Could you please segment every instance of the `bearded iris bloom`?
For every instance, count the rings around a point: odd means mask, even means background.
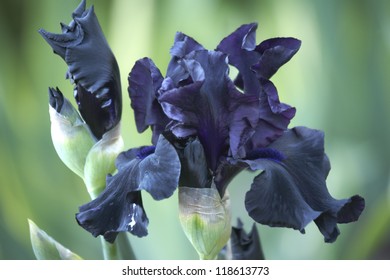
[[[115,58],[104,36],[94,11],[93,6],[87,10],[85,0],[75,9],[72,15],[73,19],[69,25],[61,24],[62,34],[53,34],[42,29],[38,31],[52,48],[68,65],[66,77],[74,83],[74,95],[78,108],[78,112],[63,95],[59,89],[49,89],[49,98],[51,122],[52,140],[58,154],[65,164],[85,181],[91,197],[96,197],[105,186],[105,178],[107,174],[115,171],[114,160],[123,148],[123,142],[120,132],[120,125],[122,106],[122,101],[119,69]]]
[[[314,221],[323,235],[326,242],[334,242],[339,234],[338,223],[349,223],[357,220],[364,208],[364,199],[357,195],[341,200],[335,199],[329,194],[326,184],[326,178],[330,170],[329,160],[324,151],[324,136],[322,132],[304,127],[287,128],[295,113],[295,108],[279,101],[278,92],[270,79],[282,65],[289,61],[299,49],[301,42],[293,38],[273,38],[256,45],[255,34],[257,23],[242,26],[221,41],[216,50],[212,51],[207,50],[192,38],[181,33],[177,33],[171,52],[172,58],[168,66],[166,77],[162,77],[160,72],[149,58],[145,58],[138,61],[129,76],[129,92],[138,128],[142,128],[141,132],[149,125],[156,134],[156,127],[165,127],[163,134],[171,135],[170,141],[175,145],[181,159],[182,169],[179,185],[197,188],[216,188],[222,201],[231,180],[240,172],[246,170],[260,172],[254,179],[245,197],[245,205],[249,215],[254,221],[273,227],[284,227],[296,229],[303,233],[305,228],[310,222]],[[229,76],[230,66],[238,69],[238,75],[233,81]],[[169,119],[155,117],[164,113]]]

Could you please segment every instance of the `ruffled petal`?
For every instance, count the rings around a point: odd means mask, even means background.
[[[250,190],[246,193],[245,204],[249,215],[257,222],[271,226],[278,226],[296,229],[302,232],[308,223],[314,220],[324,236],[326,243],[335,241],[339,233],[337,223],[349,223],[357,220],[364,208],[364,199],[359,196],[338,200],[333,198],[329,193],[325,181],[330,169],[329,161],[324,152],[324,137],[322,132],[302,127],[297,127],[286,132],[267,148],[275,151],[258,152],[258,159],[249,159],[240,161],[254,170],[264,170],[260,175],[256,176]]]
[[[260,93],[260,98],[258,112],[259,118],[255,130],[255,132],[251,138],[247,143],[247,149],[251,150],[262,147],[265,147],[281,136],[288,126],[291,120],[295,115],[296,109],[279,101],[277,90],[271,81],[267,80],[262,80],[262,85]]]
[[[181,66],[189,75],[192,82],[186,85],[177,87],[161,92],[159,99],[166,114],[172,119],[176,121],[175,131],[180,133],[179,137],[193,134],[195,129],[198,137],[205,151],[209,167],[214,171],[216,170],[220,156],[228,154],[230,148],[232,148],[232,153],[236,154],[239,149],[242,142],[240,139],[249,138],[246,134],[251,132],[257,120],[256,109],[258,105],[258,100],[252,96],[244,95],[237,90],[228,76],[228,67],[225,54],[219,52],[200,50],[192,52],[183,59]]]
[[[258,95],[259,88],[258,86],[259,82],[251,67],[258,62],[260,58],[260,54],[255,51],[256,45],[256,35],[257,23],[249,23],[241,26],[231,34],[223,39],[217,47],[217,50],[224,52],[228,55],[229,63],[237,68],[239,72],[238,85],[242,87],[245,93]]]
[[[220,42],[216,49],[228,54],[229,63],[234,66],[239,70],[239,74],[236,80],[238,86],[244,89],[245,92],[255,94],[258,92],[258,78],[269,79],[276,73],[279,68],[290,60],[300,48],[301,44],[300,40],[293,38],[272,38],[264,41],[256,47],[256,35],[257,23],[249,23],[241,26],[235,31]]]
[[[255,51],[261,54],[260,60],[254,65],[251,68],[256,72],[257,76],[265,79],[269,79],[276,73],[279,68],[290,60],[299,50],[301,45],[301,41],[297,39],[293,38],[272,38],[262,42],[256,47]]]
[[[278,38],[266,40],[256,47],[256,35],[257,23],[243,25],[231,34],[222,40],[217,49],[228,54],[229,64],[233,65],[239,70],[239,74],[235,81],[237,86],[243,88],[245,95],[253,95],[257,97],[259,101],[259,105],[257,109],[257,120],[253,135],[248,143],[248,149],[252,149],[258,147],[264,147],[282,135],[291,120],[295,115],[295,108],[280,102],[276,88],[268,79],[273,75],[267,75],[265,74],[275,73],[280,66],[285,63],[298,51],[300,43],[298,40],[290,38]],[[245,157],[242,149],[236,153],[241,157]],[[257,67],[257,74],[253,71],[253,66]],[[239,138],[243,142],[249,139]],[[242,143],[236,143],[240,147]]]
[[[156,147],[144,147],[133,149],[122,153],[118,156],[116,164],[118,171],[115,175],[107,177],[107,187],[97,198],[79,208],[80,212],[76,216],[78,223],[85,229],[93,234],[94,236],[103,235],[107,241],[112,242],[115,240],[117,234],[122,231],[127,231],[139,237],[147,235],[147,230],[148,220],[142,204],[141,194],[140,190],[145,190],[151,194],[154,199],[158,200],[166,198],[172,195],[178,185],[180,170],[180,162],[177,154],[175,150],[161,134]]]
[[[79,225],[96,237],[100,235],[104,236],[105,240],[111,243],[113,243],[119,232],[125,232],[127,231],[139,237],[146,236],[148,233],[147,228],[149,221],[143,207],[142,201],[141,192],[127,192],[125,189],[125,184],[121,184],[117,185],[115,181],[108,180],[112,182],[102,194],[96,199],[84,205],[79,208],[80,213],[76,214],[76,219]]]
[[[72,15],[73,19],[69,26],[61,24],[63,34],[56,34],[48,32],[42,29],[38,31],[50,45],[56,53],[62,57],[69,67],[67,77],[71,79],[76,83],[75,92],[75,97],[81,114],[95,136],[100,140],[104,133],[116,126],[119,122],[121,117],[122,103],[120,79],[119,69],[116,61],[103,34],[97,18],[94,12],[93,6],[85,11],[85,1],[82,1]]]
[[[169,121],[170,121],[163,111],[158,101],[157,102],[158,91],[162,84],[163,80],[163,76],[150,58],[144,58],[137,61],[131,71],[128,78],[129,85],[128,90],[129,96],[131,100],[131,106],[134,111],[135,120],[138,132],[140,133],[146,130],[149,126],[152,127],[153,133],[152,138],[152,142],[155,146],[159,136],[164,130]]]
[[[180,67],[179,61],[193,51],[200,50],[205,50],[204,47],[192,38],[178,31],[175,36],[174,43],[170,50],[170,53],[172,57],[168,65],[167,72],[167,76],[177,85],[188,79],[189,75],[182,67]]]

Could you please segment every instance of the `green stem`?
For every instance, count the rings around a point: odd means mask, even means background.
[[[136,257],[133,250],[127,235],[127,233],[123,232],[122,232],[118,234],[117,239],[116,241],[122,257],[122,259],[127,260],[136,260]]]
[[[112,244],[108,242],[101,236],[101,241],[103,253],[103,258],[106,260],[119,260],[121,259],[121,255],[119,249],[118,251],[117,243],[115,242]]]

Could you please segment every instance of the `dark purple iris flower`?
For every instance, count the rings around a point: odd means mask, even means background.
[[[300,41],[293,38],[273,38],[256,45],[255,34],[257,25],[253,23],[242,26],[222,40],[215,51],[208,51],[193,39],[181,33],[177,34],[171,52],[172,58],[168,66],[165,79],[151,60],[147,58],[137,61],[129,76],[129,95],[131,99],[139,132],[151,126],[154,140],[162,132],[176,148],[182,164],[179,186],[202,187],[209,187],[214,183],[222,198],[228,185],[235,176],[243,170],[262,171],[254,179],[245,199],[245,206],[250,216],[257,222],[265,225],[292,228],[304,233],[304,228],[313,220],[323,235],[326,242],[334,242],[339,234],[338,223],[349,223],[357,220],[365,206],[364,199],[357,195],[347,199],[335,200],[328,192],[325,180],[330,170],[329,160],[324,152],[324,136],[322,132],[304,127],[287,128],[295,113],[295,108],[280,102],[276,88],[270,80],[273,74],[297,52],[300,46]],[[238,68],[238,75],[233,82],[229,76],[229,67]]]
[[[72,15],[73,19],[69,25],[61,24],[62,30],[62,34],[54,34],[41,29],[38,31],[50,45],[55,53],[62,57],[68,66],[67,78],[72,80],[75,84],[75,97],[81,115],[97,139],[101,139],[104,133],[110,130],[118,124],[121,118],[122,104],[120,77],[119,69],[115,58],[105,38],[94,11],[93,6],[86,10],[86,1],[83,0],[75,10]]]

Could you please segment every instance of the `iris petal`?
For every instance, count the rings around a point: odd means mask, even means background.
[[[239,75],[235,81],[236,85],[242,88],[247,95],[254,95],[259,98],[258,116],[259,116],[254,134],[248,144],[250,149],[260,147],[264,147],[282,135],[283,132],[287,127],[290,121],[295,115],[295,108],[280,102],[277,91],[274,85],[268,80],[276,70],[290,59],[298,50],[300,45],[300,41],[292,38],[276,38],[267,40],[256,46],[256,36],[257,23],[243,25],[231,34],[222,40],[217,49],[222,51],[228,54],[229,64],[235,66],[239,71]],[[257,75],[253,70],[253,66],[256,66]],[[239,155],[243,156],[242,151]]]
[[[73,19],[69,26],[62,24],[62,34],[53,34],[42,29],[38,31],[50,45],[56,53],[62,57],[68,66],[68,72],[67,77],[75,81],[76,85],[75,92],[75,96],[81,115],[90,127],[94,135],[100,140],[103,134],[118,124],[121,117],[122,103],[120,79],[119,69],[116,61],[103,34],[94,11],[93,6],[85,11],[85,1],[82,1],[72,15]]]
[[[298,51],[301,45],[301,41],[294,38],[272,38],[262,42],[256,47],[255,51],[261,54],[260,60],[256,64],[251,67],[256,73],[260,77],[265,79],[269,79],[276,73],[279,68],[290,60]]]
[[[139,184],[138,189],[148,191],[155,200],[159,200],[167,198],[171,196],[178,186],[181,164],[180,166],[180,161],[175,149],[163,136],[160,136],[156,146],[155,152],[151,154],[142,160],[139,165]]]
[[[147,235],[148,220],[142,204],[141,190],[145,190],[149,192],[154,199],[158,200],[166,198],[172,195],[178,185],[180,170],[180,162],[177,154],[175,150],[163,136],[160,136],[154,152],[152,148],[143,147],[130,150],[122,153],[118,156],[116,164],[118,171],[115,175],[107,177],[107,188],[94,200],[80,207],[80,211],[76,216],[78,223],[85,229],[93,234],[94,236],[103,235],[107,241],[112,242],[115,240],[117,234],[122,231],[127,231],[139,237]],[[140,153],[144,155],[139,157]]]
[[[217,47],[217,50],[221,51],[227,54],[229,59],[229,64],[235,66],[239,71],[239,75],[245,92],[251,94],[258,94],[259,89],[258,86],[258,80],[251,68],[254,64],[258,62],[260,58],[260,54],[255,51],[255,34],[257,27],[257,23],[252,23],[250,24],[246,24],[241,26],[231,34],[224,38]]]
[[[337,223],[349,223],[357,220],[364,208],[364,199],[359,196],[354,196],[348,199],[335,199],[329,194],[325,181],[330,169],[329,161],[324,152],[324,141],[322,132],[302,127],[297,127],[285,132],[283,136],[272,143],[269,148],[278,150],[286,158],[279,161],[268,158],[260,158],[256,160],[241,160],[253,170],[265,170],[254,179],[250,190],[246,193],[245,204],[249,215],[257,222],[271,226],[279,226],[293,228],[303,232],[308,223],[314,220],[324,237],[326,242],[334,242],[339,234]]]
[[[295,115],[296,109],[279,101],[277,90],[271,81],[267,80],[263,80],[260,92],[260,98],[258,110],[259,118],[258,122],[256,126],[254,135],[251,138],[247,145],[247,149],[252,150],[261,147],[265,147],[281,136],[288,126],[291,120]]]
[[[151,59],[147,58],[144,58],[137,61],[131,71],[128,78],[129,84],[128,91],[131,102],[131,106],[134,111],[135,120],[138,132],[143,132],[150,126],[153,131],[152,142],[155,146],[157,142],[158,136],[162,133],[169,121],[157,100],[158,95],[158,91],[162,84],[163,78],[160,72]]]
[[[178,31],[175,36],[174,43],[170,50],[170,53],[172,57],[169,63],[167,70],[167,77],[169,77],[173,80],[176,85],[186,80],[189,76],[183,69],[179,64],[179,61],[193,51],[200,50],[205,50],[204,47],[192,38]]]
[[[257,23],[241,25],[237,30],[222,40],[216,49],[228,54],[229,59],[229,63],[234,66],[239,70],[238,85],[243,87],[245,92],[255,94],[258,90],[256,83],[256,76],[254,72],[257,74],[257,78],[270,79],[276,73],[279,68],[290,60],[300,48],[301,44],[300,40],[293,38],[272,38],[264,41],[256,47],[256,36]]]
[[[257,229],[255,225],[253,225],[251,231],[247,234],[243,228],[243,224],[239,218],[238,221],[238,226],[232,227],[232,231],[230,241],[232,253],[232,260],[265,260],[264,255],[261,247],[259,235]]]
[[[257,118],[256,109],[258,105],[256,97],[242,94],[234,87],[233,83],[228,76],[228,65],[224,53],[204,50],[199,50],[192,52],[183,59],[181,66],[189,75],[193,82],[184,86],[175,88],[162,92],[159,98],[165,112],[169,117],[177,122],[175,129],[182,135],[175,135],[179,137],[193,133],[195,128],[198,137],[203,146],[208,162],[208,166],[214,171],[216,170],[218,161],[221,155],[227,155],[229,148],[229,141],[231,141],[230,145],[234,154],[236,154],[242,141],[239,140],[246,137],[242,134],[251,133],[250,127],[255,125]],[[184,132],[188,129],[188,133]]]

